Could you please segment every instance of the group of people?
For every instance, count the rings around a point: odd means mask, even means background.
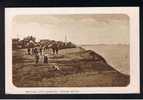
[[[29,56],[30,55],[34,56],[35,60],[35,63],[38,64],[39,62],[40,56],[43,57],[43,63],[48,63],[48,58],[44,52],[45,50],[46,49],[41,47],[37,48],[39,47],[35,47],[33,48],[27,48],[27,52]],[[50,49],[52,49],[52,54],[55,54],[53,55],[58,54],[59,49],[57,44],[56,43],[54,44],[49,48],[48,49],[52,48]]]
[[[27,52],[29,56],[30,55],[34,56],[35,60],[35,63],[38,64],[39,62],[40,56],[41,56],[45,57],[43,59],[43,63],[48,63],[48,57],[44,54],[43,53],[43,49],[41,48],[37,49],[39,48],[27,48]]]
[[[58,44],[56,43],[55,43],[51,46],[53,53],[54,54],[58,54],[59,48]]]
[[[53,50],[49,53],[54,54],[58,54],[60,48],[59,44],[55,42],[56,43],[51,44],[53,45],[48,45],[44,47],[44,50],[47,50],[48,48],[48,51]]]

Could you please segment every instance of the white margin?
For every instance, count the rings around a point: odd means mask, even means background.
[[[122,93],[126,94],[135,93],[140,93],[140,76],[139,53],[139,7],[83,7],[78,8],[72,7],[70,8],[5,8],[5,55],[5,88],[6,94],[100,94],[104,93],[111,94],[118,94]],[[77,88],[71,87],[45,87],[39,87],[19,88],[14,86],[12,82],[12,43],[11,39],[12,35],[11,32],[11,28],[12,18],[16,15],[26,15],[30,14],[32,15],[41,14],[45,14],[49,15],[54,14],[120,14],[120,13],[128,15],[130,18],[130,84],[126,87],[75,87]]]

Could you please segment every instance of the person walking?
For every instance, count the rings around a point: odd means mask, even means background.
[[[48,58],[45,54],[44,56],[44,62],[42,63],[48,63]]]
[[[27,51],[29,56],[30,55],[31,55],[30,51],[32,50],[28,47]]]
[[[57,43],[55,48],[56,54],[58,54],[59,49]]]
[[[37,48],[34,49],[35,59],[35,63],[38,64],[39,60],[39,56]]]
[[[40,51],[40,55],[42,55],[42,46],[39,51]]]
[[[39,55],[37,53],[35,56],[35,63],[38,64],[39,62]]]
[[[34,48],[32,48],[32,56],[34,56]]]
[[[53,43],[52,48],[53,54],[55,54],[56,44],[57,43]]]

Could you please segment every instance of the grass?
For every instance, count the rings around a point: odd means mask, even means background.
[[[60,51],[60,53],[63,56],[60,58],[49,58],[49,62],[48,64],[44,64],[40,62],[39,64],[35,64],[32,56],[28,55],[25,54],[25,50],[21,49],[14,51],[13,52],[13,82],[15,86],[20,87],[80,87],[94,87],[99,86],[103,87],[116,86],[127,86],[129,83],[129,76],[127,75],[122,74],[114,69],[109,65],[105,62],[103,58],[95,53],[95,57],[99,60],[91,59],[89,52],[89,51],[82,50],[75,48],[75,52],[73,48]],[[58,70],[53,66],[57,65],[58,66],[60,70]],[[61,53],[61,52],[65,52],[63,53]],[[48,55],[51,56],[53,55]]]

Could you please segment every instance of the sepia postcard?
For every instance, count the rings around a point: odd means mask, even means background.
[[[6,94],[100,94],[105,93],[109,94],[132,93],[140,93],[140,85],[139,52],[139,7],[88,7],[80,8],[74,7],[72,8],[5,8],[5,59],[5,65],[6,69],[5,74],[5,82]]]

